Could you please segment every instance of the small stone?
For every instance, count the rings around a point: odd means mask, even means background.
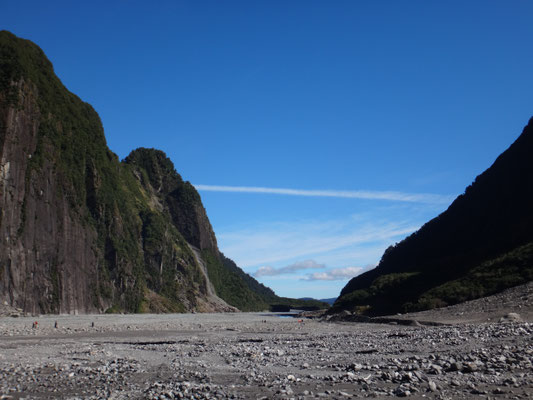
[[[518,322],[522,321],[520,314],[511,312],[502,317],[499,322]]]
[[[463,367],[462,372],[466,373],[470,373],[474,372],[478,370],[478,368],[477,364],[473,363],[466,363]]]
[[[394,394],[399,397],[406,397],[410,395],[411,395],[411,391],[402,385],[401,385],[394,390]]]
[[[415,372],[414,370],[414,375],[421,381],[427,380],[427,377],[423,375],[421,371],[416,370]]]
[[[449,371],[455,372],[456,371],[461,371],[463,369],[463,365],[459,362],[453,362],[450,366]]]
[[[435,364],[431,364],[429,368],[431,370],[428,372],[439,375],[442,374],[442,367],[439,367],[441,366]]]

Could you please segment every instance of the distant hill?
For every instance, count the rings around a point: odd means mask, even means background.
[[[337,297],[333,298],[319,299],[318,300],[308,297],[303,297],[305,298],[300,298],[300,300],[313,300],[318,301],[332,305],[336,301]]]
[[[337,299],[337,297],[333,298],[321,299],[318,301],[324,302],[331,305],[334,304],[334,303]]]
[[[302,304],[301,300],[281,298],[246,274],[219,251],[216,238],[198,192],[177,173],[171,160],[161,150],[140,148],[133,151],[122,161],[108,148],[99,116],[92,107],[67,90],[55,74],[51,63],[39,47],[6,31],[0,31],[0,302],[33,313],[236,311],[266,310],[278,304]],[[304,303],[311,307],[327,307],[327,305],[311,301]]]
[[[416,232],[385,251],[380,262],[376,268],[352,279],[343,289],[331,312],[344,309],[370,315],[379,315],[440,307],[492,294],[533,279],[533,117],[516,141],[498,157],[492,166],[476,178],[474,182],[440,215],[427,223]]]

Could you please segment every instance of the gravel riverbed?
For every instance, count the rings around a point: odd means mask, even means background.
[[[530,318],[499,318],[494,309],[489,321],[472,323],[463,306],[460,310],[464,323],[454,316],[455,323],[438,326],[336,322],[281,317],[267,313],[192,314],[168,315],[101,315],[0,318],[0,398],[119,399],[300,399],[323,398],[329,399],[402,397],[451,399],[466,398],[501,398],[520,399],[533,397],[533,324]],[[438,319],[438,314],[426,315],[422,317]]]

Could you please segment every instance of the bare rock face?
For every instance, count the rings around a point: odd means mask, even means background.
[[[21,102],[15,107],[5,108],[0,116],[4,131],[0,162],[0,198],[2,222],[0,226],[0,300],[20,307],[29,312],[90,312],[104,308],[106,304],[94,302],[89,288],[97,283],[98,276],[97,255],[95,254],[96,232],[83,226],[79,220],[73,217],[73,212],[66,198],[58,196],[58,176],[51,161],[45,159],[39,171],[28,169],[38,142],[40,112],[35,100],[39,93],[33,85],[22,80],[15,84]]]
[[[143,312],[236,311],[213,291],[200,254],[195,254],[190,245],[209,250],[219,258],[216,239],[198,194],[188,182],[183,182],[164,153],[153,150],[146,151],[146,156],[152,163],[122,163],[107,147],[99,117],[91,107],[66,90],[54,73],[51,64],[37,46],[3,31],[0,36],[0,301],[10,307],[15,307],[30,313],[81,313],[111,311]]]

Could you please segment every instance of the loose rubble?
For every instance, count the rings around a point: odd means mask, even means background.
[[[136,316],[137,325],[115,324],[100,315],[100,327],[80,327],[76,317],[69,317],[74,328],[53,328],[52,321],[42,321],[38,329],[9,327],[9,320],[0,319],[0,392],[4,398],[75,398],[93,399],[114,398],[191,399],[256,398],[293,399],[371,397],[389,397],[470,398],[477,396],[505,398],[527,398],[533,391],[533,325],[527,322],[518,322],[427,327],[371,324],[340,324],[280,318],[263,314],[240,314],[236,315],[157,316]]]
[[[521,399],[533,397],[533,325],[527,315],[508,316],[509,310],[502,310],[500,317],[484,323],[461,323],[437,326],[367,323],[327,322],[311,319],[283,318],[267,313],[161,315],[128,315],[9,317],[0,318],[0,398],[135,399],[298,399],[394,398],[398,397],[448,399]]]

